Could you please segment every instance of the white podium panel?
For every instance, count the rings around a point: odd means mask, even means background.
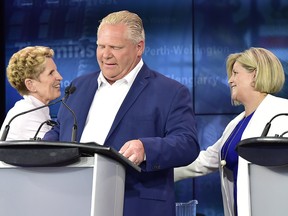
[[[288,155],[288,137],[279,136],[271,137],[262,136],[260,137],[255,137],[242,140],[237,145],[236,149],[239,155],[251,163],[248,164],[250,191],[250,198],[251,216],[280,216],[288,215]],[[264,130],[268,129],[269,131],[271,121],[266,126]]]
[[[288,215],[288,166],[270,167],[261,166],[250,163],[249,165],[250,185],[251,207],[251,216],[281,216]]]
[[[92,197],[91,216],[122,216],[123,214],[124,195],[125,183],[125,170],[124,166],[119,163],[116,163],[115,160],[95,154],[95,163],[94,167],[93,182]]]
[[[114,160],[102,155],[95,154],[95,157],[82,157],[79,162],[73,164],[68,166],[52,167],[32,167],[28,168],[12,166],[1,162],[0,167],[0,216],[97,216],[122,216],[123,212],[123,204],[125,176],[125,171],[124,166]]]

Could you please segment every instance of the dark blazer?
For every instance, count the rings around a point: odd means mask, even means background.
[[[175,216],[174,182],[173,177],[173,167],[188,165],[195,160],[199,153],[199,148],[190,92],[185,86],[156,72],[151,70],[144,64],[137,76],[117,114],[104,144],[119,150],[124,143],[133,139],[140,139],[144,145],[146,156],[146,161],[141,164],[141,174],[131,169],[126,171],[125,195],[124,204],[124,216]],[[76,91],[68,98],[67,104],[76,113],[78,124],[78,130],[77,139],[79,142],[83,130],[88,112],[98,86],[97,80],[99,72],[82,76],[75,79],[72,83],[76,87]],[[70,112],[62,105],[59,110],[58,117],[59,125],[55,127],[45,135],[44,140],[63,141],[71,141],[71,130],[73,123],[73,118]]]

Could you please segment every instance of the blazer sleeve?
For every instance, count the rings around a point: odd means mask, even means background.
[[[202,150],[199,155],[197,159],[192,163],[187,166],[176,168],[174,170],[174,181],[178,181],[183,179],[201,176],[217,171],[219,168],[221,158],[220,153],[221,155],[221,149],[226,140],[239,121],[243,118],[244,114],[244,112],[242,112],[229,123],[226,127],[220,139],[214,144],[210,146],[205,150]]]
[[[202,150],[199,155],[197,159],[192,163],[186,166],[175,168],[174,169],[174,180],[175,182],[183,179],[196,177],[205,175],[213,172],[218,170],[219,166],[219,149],[221,149],[222,144],[221,137],[214,145],[210,146],[205,150]]]
[[[196,124],[192,107],[191,97],[189,90],[185,86],[181,86],[176,90],[174,95],[171,95],[172,99],[170,103],[164,103],[165,111],[169,105],[169,109],[164,128],[165,128],[165,133],[164,137],[151,137],[139,138],[143,142],[146,154],[146,169],[147,171],[163,169],[186,165],[190,163],[196,159],[199,153],[200,149],[197,138]]]

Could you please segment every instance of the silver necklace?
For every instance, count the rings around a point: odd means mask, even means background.
[[[229,143],[227,144],[226,143],[226,141],[222,148],[225,146],[226,145],[228,146],[227,147],[225,154],[223,149],[223,156],[221,153],[221,159],[220,163],[222,167],[222,168],[227,164],[226,160],[228,153],[229,150],[232,142],[235,138],[235,137],[238,133],[243,124],[244,124],[246,118],[245,116],[242,120],[241,124],[239,126],[235,132],[234,134],[232,130],[232,132],[229,136],[227,140],[229,140],[230,139],[230,140]],[[231,139],[230,138],[232,136],[233,133],[233,137]],[[237,128],[237,125],[236,126]]]

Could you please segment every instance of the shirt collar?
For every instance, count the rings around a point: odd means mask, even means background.
[[[29,100],[30,102],[36,106],[36,107],[45,105],[43,102],[39,100],[35,97],[31,95],[23,95],[23,97],[25,100]]]
[[[143,65],[144,64],[142,58],[137,65],[136,65],[132,71],[131,71],[125,76],[121,79],[116,81],[117,82],[124,82],[130,86],[132,85],[136,77]],[[104,85],[107,85],[108,83],[108,82],[104,77],[102,71],[101,71],[99,76],[97,80],[98,84],[98,88],[99,88]]]

